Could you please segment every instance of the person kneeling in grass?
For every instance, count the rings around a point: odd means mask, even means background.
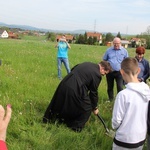
[[[112,69],[108,61],[102,61],[98,64],[97,64],[89,62],[85,62],[77,65],[73,67],[70,73],[62,80],[58,86],[50,103],[45,113],[43,118],[43,122],[46,123],[57,120],[64,123],[70,128],[76,131],[80,132],[88,120],[90,116],[92,111],[96,116],[98,113],[97,105],[98,101],[98,88],[103,76],[110,72]]]

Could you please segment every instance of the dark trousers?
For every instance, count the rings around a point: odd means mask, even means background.
[[[114,71],[106,75],[107,83],[107,91],[109,99],[109,100],[113,100],[114,98],[114,80],[116,82],[117,92],[117,93],[121,91],[122,89],[123,91],[123,79],[121,74],[120,71]]]

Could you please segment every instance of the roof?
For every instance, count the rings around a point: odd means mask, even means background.
[[[131,38],[131,41],[140,41],[140,38]]]
[[[102,34],[97,32],[88,32],[86,33],[88,38],[91,37],[97,37],[97,40],[100,40]]]
[[[73,40],[73,36],[71,35],[65,35],[67,41],[68,40]],[[58,35],[57,34],[56,39],[60,39],[62,36],[63,35]]]
[[[124,44],[129,44],[130,42],[126,40],[121,40],[121,43]]]

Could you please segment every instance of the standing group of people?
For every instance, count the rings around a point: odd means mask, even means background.
[[[107,90],[108,96],[110,101],[114,100],[114,80],[116,81],[117,93],[117,97],[116,95],[113,108],[112,119],[112,128],[116,131],[115,136],[113,142],[113,150],[130,150],[128,149],[137,150],[142,150],[147,136],[147,149],[150,150],[150,102],[149,104],[150,98],[150,89],[146,82],[150,75],[149,63],[144,57],[145,52],[145,48],[142,46],[137,47],[135,51],[135,57],[129,57],[126,49],[121,46],[121,40],[118,38],[114,38],[112,47],[108,48],[106,52],[103,57],[104,60],[110,62],[113,70],[112,72],[106,75],[107,83]]]

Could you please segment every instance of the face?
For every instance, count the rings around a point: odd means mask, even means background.
[[[114,47],[114,49],[120,49],[121,43],[121,42],[119,38],[115,38],[117,39],[114,39],[113,43]]]
[[[144,56],[144,54],[140,54],[136,53],[136,55],[137,59],[141,60]]]
[[[63,34],[62,39],[66,39],[66,38]]]
[[[102,69],[100,71],[101,75],[105,75],[109,73],[109,71],[106,71],[102,66]]]

